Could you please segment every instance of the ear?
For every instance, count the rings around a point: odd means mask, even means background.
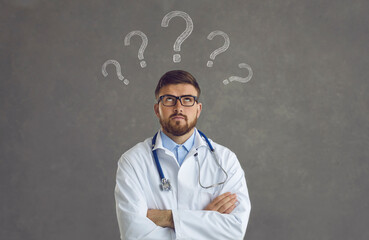
[[[157,103],[155,104],[154,105],[154,111],[157,117],[160,118],[159,109],[159,104]]]
[[[198,119],[200,115],[202,110],[202,105],[203,104],[199,103],[197,105],[197,111],[198,109],[197,113],[197,117]]]

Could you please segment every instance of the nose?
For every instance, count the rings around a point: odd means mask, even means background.
[[[179,99],[177,99],[176,104],[172,107],[174,107],[174,111],[177,112],[182,112],[183,111],[183,107]]]

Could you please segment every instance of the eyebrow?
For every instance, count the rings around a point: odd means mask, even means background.
[[[171,96],[178,97],[191,96],[198,97],[196,95],[188,94],[186,94],[178,96],[170,94],[165,94],[160,96]]]

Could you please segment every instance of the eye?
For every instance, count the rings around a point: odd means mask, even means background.
[[[193,98],[189,97],[185,97],[184,99],[183,97],[183,101],[188,102],[192,102]]]
[[[170,102],[174,101],[174,98],[172,97],[166,97],[165,100],[166,102]]]

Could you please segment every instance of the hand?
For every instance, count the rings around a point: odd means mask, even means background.
[[[147,218],[148,218],[152,221],[158,226],[165,227],[169,227],[174,229],[174,225],[173,221],[172,212],[171,210],[165,210],[149,209],[147,212]]]
[[[228,214],[232,212],[236,206],[237,199],[237,195],[236,194],[232,194],[229,192],[227,192],[217,197],[210,203],[206,206],[204,210],[217,211],[220,213],[224,214]]]

